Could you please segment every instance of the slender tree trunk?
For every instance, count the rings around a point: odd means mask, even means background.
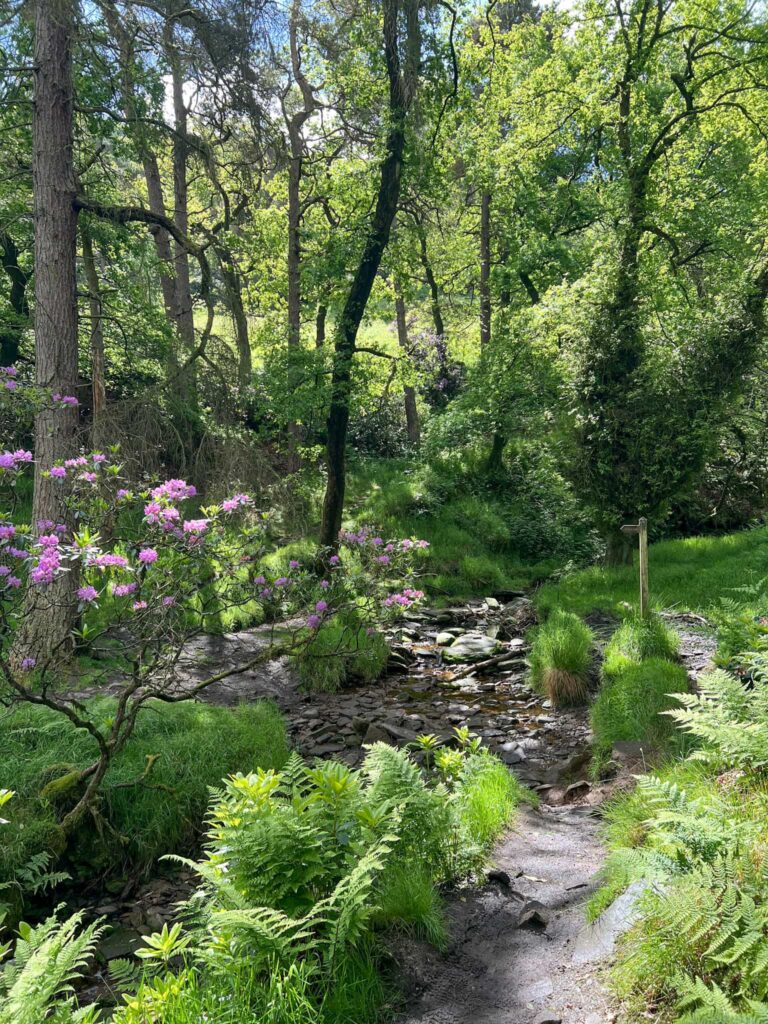
[[[361,258],[354,276],[335,334],[330,403],[326,434],[327,478],[320,535],[320,543],[326,547],[336,546],[343,515],[346,478],[346,443],[349,415],[351,375],[358,331],[382,257],[387,246],[400,195],[407,114],[417,87],[421,49],[418,0],[407,0],[402,6],[407,32],[405,47],[405,68],[401,75],[398,21],[401,5],[397,0],[383,0],[384,51],[389,81],[389,106],[390,120],[385,155],[381,167],[376,207],[368,230]]]
[[[10,282],[9,302],[12,310],[12,318],[0,328],[0,366],[11,366],[18,360],[23,333],[29,324],[30,312],[27,294],[28,277],[19,264],[19,250],[13,238],[6,232],[0,230],[0,266],[7,276]]]
[[[440,300],[439,288],[437,283],[429,256],[426,231],[423,222],[419,221],[417,225],[420,258],[430,292],[431,310],[435,332],[439,339],[445,336],[445,329]]]
[[[187,134],[188,130],[187,113],[183,92],[183,71],[176,44],[174,28],[170,22],[166,28],[166,50],[172,71],[172,87],[175,130],[172,155],[174,194],[174,221],[185,237],[189,235],[187,168],[188,152]],[[174,240],[173,253],[175,280],[177,327],[179,342],[178,362],[182,365],[196,347],[188,252],[185,246]],[[197,410],[195,368],[193,364],[185,368],[183,366],[171,381],[183,418],[189,420]]]
[[[37,0],[34,33],[33,178],[35,232],[35,368],[37,385],[65,395],[76,395],[78,373],[76,266],[77,216],[74,203],[76,192],[73,150],[72,40],[74,32],[74,8],[71,0]],[[68,647],[76,604],[73,599],[76,575],[68,571],[46,587],[28,587],[24,623],[17,636],[13,657],[34,656],[39,662]],[[39,532],[39,522],[61,522],[64,517],[63,497],[66,485],[42,474],[55,462],[74,454],[78,420],[77,409],[57,403],[54,409],[49,405],[35,417],[35,475],[32,510],[33,530]]]
[[[319,303],[317,308],[316,319],[316,348],[322,348],[325,343],[326,337],[326,328],[328,308],[324,303]]]
[[[90,340],[93,434],[95,444],[103,443],[103,420],[106,408],[105,363],[105,351],[103,327],[103,313],[100,284],[90,230],[84,218],[80,223],[80,231],[83,259],[83,269],[88,291],[90,322]]]
[[[219,244],[216,249],[221,273],[233,322],[238,358],[238,385],[244,393],[252,383],[252,355],[250,345],[248,321],[242,298],[242,282],[231,253]]]
[[[480,245],[480,340],[481,346],[485,345],[491,340],[491,305],[490,282],[491,256],[491,225],[490,220],[491,196],[490,192],[483,192],[481,199]]]
[[[404,385],[404,399],[407,433],[411,446],[418,447],[420,443],[420,426],[415,389],[410,385]],[[408,338],[405,302],[400,288],[396,284],[396,319],[399,347],[408,355]]]
[[[300,193],[302,170],[302,143],[299,127],[290,121],[289,125],[290,147],[291,151],[288,172],[288,240],[287,263],[288,317],[288,346],[299,347],[301,335],[301,290]]]

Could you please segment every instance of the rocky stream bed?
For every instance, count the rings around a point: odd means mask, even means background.
[[[406,996],[402,1024],[604,1024],[615,1020],[598,973],[632,909],[618,907],[595,928],[585,926],[584,903],[595,887],[604,854],[599,839],[599,805],[610,787],[593,786],[584,774],[590,756],[587,709],[554,709],[527,685],[525,632],[534,620],[532,604],[525,596],[509,594],[439,610],[415,610],[391,631],[391,660],[384,679],[331,694],[303,692],[295,669],[285,659],[227,679],[205,690],[202,699],[226,705],[270,697],[286,716],[292,744],[308,759],[332,757],[359,764],[366,744],[380,740],[405,747],[421,733],[432,733],[451,743],[455,726],[468,726],[542,799],[539,809],[522,808],[512,831],[499,843],[487,883],[447,894],[451,942],[445,954],[403,937],[392,944],[393,966]],[[179,872],[96,899],[87,893],[72,901],[107,919],[112,927],[100,950],[100,969],[90,978],[92,996],[104,994],[109,959],[129,955],[146,936],[174,918],[176,902],[187,895],[195,880],[186,872]],[[190,685],[210,674],[249,661],[267,642],[264,628],[233,635],[201,638],[190,645],[182,662],[183,680]],[[681,636],[681,656],[694,678],[711,659],[715,642],[701,619],[669,615]],[[606,618],[595,618],[596,655],[616,624]],[[632,769],[636,751],[626,750],[624,770]]]

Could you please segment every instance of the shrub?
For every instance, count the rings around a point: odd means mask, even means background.
[[[578,616],[567,612],[555,611],[546,622],[536,630],[529,658],[531,677],[534,686],[547,696],[554,706],[580,703],[587,698],[592,657],[593,633]]]
[[[633,617],[624,622],[614,633],[605,649],[602,670],[603,678],[612,678],[631,665],[635,665],[652,658],[675,660],[679,646],[679,639],[676,633],[668,627],[660,617],[654,614],[645,618]]]
[[[639,664],[629,664],[604,684],[592,707],[591,720],[597,749],[608,750],[619,741],[641,741],[658,750],[668,740],[673,728],[671,720],[663,714],[674,706],[675,700],[670,695],[688,690],[688,677],[684,668],[660,658],[651,658]]]
[[[147,868],[162,854],[183,849],[196,838],[209,798],[209,787],[217,783],[224,774],[244,765],[278,769],[288,756],[284,723],[275,706],[266,702],[232,709],[194,702],[167,704],[155,701],[138,721],[134,735],[114,762],[106,778],[101,809],[108,828],[80,830],[69,855],[90,872],[111,867],[120,870],[129,862],[135,870]],[[0,721],[0,786],[13,787],[17,794],[0,845],[0,882],[10,882],[33,856],[44,850],[60,852],[57,817],[79,794],[67,791],[66,779],[95,760],[95,742],[83,731],[77,730],[50,709],[22,706],[8,712]],[[107,720],[114,714],[115,702],[104,697],[88,703],[95,720]],[[50,797],[40,795],[47,785]]]

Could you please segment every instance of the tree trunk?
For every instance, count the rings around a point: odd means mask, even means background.
[[[480,245],[480,345],[484,346],[490,342],[491,334],[491,305],[490,282],[491,254],[490,212],[491,202],[491,194],[485,191],[481,198]]]
[[[171,382],[183,419],[190,420],[197,408],[197,401],[194,363],[186,367],[182,366],[195,348],[195,331],[190,279],[188,251],[178,240],[174,240],[173,254],[175,278],[177,328],[179,343],[178,361],[182,365]],[[176,45],[174,27],[169,23],[166,27],[166,50],[171,68],[175,134],[172,153],[174,196],[174,221],[185,237],[189,235],[187,167],[188,148],[187,135],[187,112],[183,92],[183,71]]]
[[[328,308],[324,303],[319,303],[317,308],[316,319],[316,348],[322,348],[325,342],[326,336],[326,327]]]
[[[417,221],[417,229],[419,244],[420,258],[430,292],[432,318],[437,338],[444,338],[445,330],[440,301],[439,289],[429,257],[426,232],[423,222]]]
[[[74,30],[74,9],[71,0],[37,0],[34,31],[33,180],[35,231],[35,383],[63,395],[76,395],[78,375],[78,338],[77,334],[75,173],[73,159],[72,41]],[[76,606],[73,598],[76,575],[68,571],[46,587],[28,587],[24,620],[14,647],[14,658],[33,656],[40,663],[68,647]],[[42,474],[45,469],[74,453],[78,420],[77,408],[49,403],[35,418],[35,475],[32,511],[33,531],[40,532],[39,522],[61,522],[64,517],[63,497],[67,486]]]
[[[409,385],[404,385],[404,400],[407,432],[409,441],[413,447],[418,447],[420,443],[420,426],[415,389]],[[404,299],[400,288],[396,284],[396,316],[398,339],[399,345],[407,357],[408,349],[408,341],[406,311]]]
[[[100,284],[89,227],[83,218],[80,224],[83,260],[83,269],[88,291],[90,322],[90,343],[93,431],[94,444],[104,444],[103,429],[103,419],[106,409],[105,364],[105,352],[103,328],[103,313]]]
[[[13,238],[6,232],[0,230],[0,265],[10,281],[9,303],[13,312],[11,320],[0,328],[0,366],[11,366],[18,360],[23,333],[29,323],[30,311],[27,296],[28,277],[19,265],[19,251]]]
[[[605,565],[609,567],[632,566],[634,559],[634,550],[629,536],[617,530],[607,530],[604,535],[606,547],[605,554]]]
[[[335,334],[330,406],[327,424],[327,480],[320,535],[320,543],[326,547],[336,546],[343,515],[346,478],[346,443],[349,415],[351,373],[357,334],[380,263],[388,242],[400,195],[407,114],[417,87],[421,48],[418,0],[407,0],[403,5],[407,31],[405,69],[401,75],[398,22],[400,9],[399,0],[383,0],[384,51],[389,81],[389,107],[390,119],[384,160],[382,161],[376,206],[367,234],[363,250]]]
[[[238,386],[244,394],[250,386],[252,379],[252,355],[250,345],[249,328],[242,297],[242,281],[230,252],[221,245],[217,245],[216,250],[219,260],[219,264],[235,331],[235,339],[238,355]]]

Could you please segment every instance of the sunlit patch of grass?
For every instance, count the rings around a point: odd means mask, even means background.
[[[588,626],[575,614],[558,610],[554,612],[544,624],[536,629],[529,657],[531,680],[534,686],[551,700],[554,706],[571,705],[583,702],[588,694],[589,675],[592,662],[593,635]]]
[[[721,599],[736,588],[768,576],[768,526],[718,537],[698,537],[660,542],[649,547],[649,569],[652,606],[657,609],[674,608],[707,615],[716,611]],[[542,614],[559,607],[583,615],[597,610],[620,615],[624,604],[636,605],[638,598],[638,568],[626,567],[609,569],[594,567],[570,575],[558,582],[545,585],[537,594],[537,604]]]

